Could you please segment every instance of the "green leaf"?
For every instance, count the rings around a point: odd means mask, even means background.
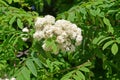
[[[19,40],[20,37],[16,37],[16,38],[13,43],[13,46],[15,46]]]
[[[116,17],[115,15],[116,20],[120,20],[120,10],[117,14],[116,12]]]
[[[98,14],[98,16],[103,17],[104,17],[104,12],[102,12]]]
[[[109,32],[113,34],[114,32],[114,31],[113,27],[109,27],[108,29],[108,33]]]
[[[74,21],[75,17],[75,13],[73,12],[72,12],[68,14],[68,16],[67,20]]]
[[[96,15],[99,15],[100,13],[100,8],[97,8],[96,13]]]
[[[112,54],[115,55],[116,55],[116,54],[118,51],[118,45],[115,43],[114,43],[111,48]]]
[[[108,27],[108,32],[114,33],[112,32],[114,32],[113,28],[110,23],[109,19],[108,19],[104,17],[103,20],[103,21]]]
[[[117,39],[116,37],[116,41],[119,45],[120,43],[120,37],[118,37]]]
[[[7,6],[9,5],[4,1],[0,0],[0,4],[4,4],[2,5]]]
[[[39,59],[37,58],[33,58],[33,60],[41,69],[42,67],[42,65]]]
[[[47,67],[46,62],[46,60],[40,53],[39,58],[42,64],[46,67]]]
[[[80,67],[80,70],[86,72],[90,72],[90,70],[88,68],[84,67]]]
[[[14,0],[14,2],[20,2],[20,0]]]
[[[54,40],[51,42],[52,46],[53,53],[57,54],[58,48],[57,50],[57,45],[56,45]]]
[[[68,80],[72,75],[75,71],[72,71],[68,73],[63,76],[60,80]]]
[[[7,1],[10,5],[12,2],[12,0],[7,0]]]
[[[106,37],[104,38],[98,42],[98,46],[99,45],[106,40],[113,38],[111,37]]]
[[[103,21],[107,26],[111,27],[111,25],[109,19],[108,19],[104,17],[103,20]]]
[[[22,22],[18,17],[17,22],[17,24],[20,29],[24,28],[23,27],[23,23]]]
[[[91,66],[93,64],[89,61],[85,63],[84,62],[83,66]]]
[[[16,76],[16,80],[25,80],[25,78],[21,72],[21,71],[17,73]],[[21,67],[21,69],[22,69],[22,68]]]
[[[79,75],[73,75],[73,78],[76,80],[82,80],[80,76],[79,78]]]
[[[13,16],[9,22],[10,25],[12,25],[16,18],[16,16]]]
[[[21,71],[22,75],[24,76],[25,80],[30,80],[30,71],[24,66]]]
[[[50,72],[53,72],[54,67],[53,67],[52,63],[48,58],[46,61],[48,68],[50,68]]]
[[[103,45],[102,50],[106,49],[108,46],[109,46],[115,42],[112,40],[107,42]]]
[[[32,73],[33,75],[37,77],[37,71],[35,66],[32,60],[33,59],[29,59],[26,61],[26,65]]]
[[[87,13],[85,8],[80,7],[80,9],[79,9],[82,14],[86,15]]]
[[[100,40],[104,38],[106,36],[101,36],[103,35],[99,36],[98,38],[94,38],[92,42],[93,44],[97,44]]]
[[[107,14],[112,14],[118,11],[118,9],[116,10],[108,10]]]
[[[76,71],[76,74],[82,79],[80,80],[85,80],[85,78],[84,74],[80,71]]]
[[[96,16],[96,14],[95,10],[90,9],[90,14],[94,16]]]

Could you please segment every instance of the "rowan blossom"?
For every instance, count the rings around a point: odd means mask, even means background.
[[[71,21],[63,20],[65,19],[55,21],[55,18],[53,16],[47,15],[45,17],[41,18],[40,17],[38,18],[37,19],[35,23],[35,28],[36,32],[33,34],[33,38],[38,39],[36,40],[40,40],[42,39],[47,40],[47,39],[55,37],[55,42],[57,46],[58,50],[66,51],[70,51],[73,52],[75,51],[75,47],[80,45],[82,40],[82,37],[81,30],[78,26],[77,28],[77,25],[70,22]],[[42,46],[42,48],[46,51],[52,51],[52,47],[47,46],[45,42],[44,42]],[[74,40],[75,42],[72,41]],[[56,51],[58,52],[60,51]]]

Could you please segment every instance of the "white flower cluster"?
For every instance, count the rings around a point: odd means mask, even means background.
[[[8,79],[9,78],[1,79],[0,77],[0,80],[16,80],[16,78],[12,77],[14,78]]]
[[[82,40],[81,29],[77,27],[77,25],[70,22],[70,21],[65,20],[61,19],[63,20],[57,20],[56,22],[54,17],[50,15],[46,15],[46,16],[42,18],[40,17],[37,18],[35,24],[35,28],[36,32],[33,35],[34,38],[38,40],[52,38],[54,35],[56,38],[56,40],[55,40],[57,44],[58,49],[59,48],[58,50],[67,51],[73,51],[71,52],[75,51],[75,46],[76,46],[80,45]],[[45,51],[50,51],[51,49],[47,47],[46,48],[46,43],[44,42],[43,46],[42,46]]]

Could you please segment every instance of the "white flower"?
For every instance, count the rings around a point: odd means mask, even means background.
[[[22,29],[22,32],[29,32],[29,29],[26,27]]]
[[[3,79],[6,80],[10,80],[7,78]]]
[[[9,79],[12,80],[16,80],[16,78],[12,77],[14,78]]]
[[[78,35],[76,39],[76,41],[75,45],[77,46],[81,44],[82,40],[82,36],[80,35]]]
[[[45,38],[52,38],[53,36],[53,30],[50,29],[50,30],[45,31]]]
[[[75,47],[81,44],[82,40],[81,29],[77,27],[77,25],[72,23],[69,21],[63,19],[61,20],[57,20],[55,23],[55,19],[54,17],[50,15],[46,15],[45,17],[41,18],[38,17],[35,23],[35,27],[36,31],[33,35],[34,38],[38,40],[52,38],[54,35],[56,39],[57,40],[55,40],[57,44],[57,51],[56,53],[60,52],[58,51],[60,50],[65,51],[69,51],[73,52],[75,51]],[[52,46],[46,46],[45,42],[42,46],[42,48],[46,51],[53,51],[51,47]],[[75,40],[75,44],[71,41],[74,40]]]
[[[71,44],[70,40],[66,40],[66,43],[65,41],[64,45],[68,46],[72,45]]]
[[[22,37],[23,42],[24,41],[27,41],[28,39],[29,38]]]
[[[81,42],[82,40],[82,36],[80,35],[78,35],[76,39],[76,42]]]
[[[65,40],[63,36],[58,36],[56,40],[56,42],[62,44]]]
[[[66,33],[70,36],[72,35],[73,31],[70,29],[68,29],[67,31],[66,29]]]
[[[57,20],[55,24],[55,26],[60,27],[64,29],[67,29],[65,28],[69,29],[67,27],[71,25],[70,21],[64,20]]]
[[[70,46],[70,51],[73,52],[75,51],[75,46],[73,45]]]
[[[69,36],[67,34],[64,30],[61,34],[61,36],[65,37],[66,38]]]
[[[66,51],[70,51],[70,48],[68,47],[65,48]]]
[[[46,31],[52,28],[50,27],[53,25],[44,25],[44,29],[43,27],[42,31]]]
[[[55,22],[55,18],[54,17],[50,15],[47,15],[44,17],[46,21],[46,24],[54,24]]]
[[[45,18],[43,18],[37,17],[36,21],[35,22],[35,29],[37,30],[41,30],[42,27],[45,23]]]
[[[82,32],[80,28],[77,28],[76,34],[77,33],[79,35],[81,35],[81,31]]]
[[[72,31],[77,32],[78,28],[76,24],[72,24],[71,26],[71,30],[74,30]]]
[[[54,33],[57,35],[61,35],[62,31],[63,32],[62,28],[58,27],[55,27],[54,29]]]
[[[37,39],[38,40],[42,40],[40,39],[44,38],[44,33],[42,31],[38,31],[33,34],[33,38]]]
[[[76,24],[71,24],[71,28],[73,29],[77,29],[78,28]]]
[[[77,33],[75,32],[73,32],[70,37],[72,38],[70,39],[75,39],[77,35]]]

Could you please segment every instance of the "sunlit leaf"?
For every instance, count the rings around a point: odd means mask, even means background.
[[[21,71],[22,74],[26,80],[30,80],[30,71],[24,66]]]
[[[118,37],[117,39],[116,37],[116,41],[119,45],[120,43],[120,37]]]
[[[112,40],[107,42],[103,45],[102,50],[106,49],[108,46],[109,46],[115,42]]]
[[[99,45],[103,42],[107,40],[113,38],[111,37],[106,37],[102,39],[97,43]]]
[[[30,59],[29,58],[26,62],[26,65],[32,73],[33,75],[37,77],[37,71],[35,66],[32,60]]]
[[[103,20],[103,21],[108,27],[108,32],[114,33],[112,32],[114,32],[113,27],[112,27],[110,22],[109,19],[108,19],[104,17]]]
[[[100,8],[97,8],[96,13],[96,15],[99,15],[100,13]]]
[[[42,65],[39,59],[37,58],[33,58],[33,60],[41,69],[42,67]]]
[[[0,4],[4,4],[2,5],[7,6],[9,5],[4,1],[0,0]]]
[[[57,44],[56,46],[55,41],[52,41],[51,45],[52,44],[53,53],[57,54],[58,49],[57,48]]]
[[[73,78],[76,80],[82,80],[80,76],[79,78],[79,75],[73,75]]]
[[[17,22],[17,24],[20,29],[24,28],[23,27],[23,23],[22,22],[18,17]]]
[[[84,67],[80,67],[80,70],[86,72],[90,72],[90,70],[88,68]]]
[[[25,79],[22,73],[20,71],[16,78],[16,80],[25,80]]]
[[[89,61],[85,63],[84,62],[83,66],[91,66],[93,64]]]
[[[100,35],[102,36],[97,37],[99,38],[94,38],[92,42],[93,44],[97,44],[100,40],[104,38],[104,36]]]
[[[17,16],[13,16],[9,22],[10,26],[11,25],[13,24],[14,21],[15,23],[16,17]]]
[[[76,74],[82,79],[80,80],[85,80],[85,78],[84,74],[80,71],[76,71]]]
[[[20,0],[14,0],[14,2],[20,2]]]
[[[95,10],[90,9],[90,14],[94,16],[96,16],[96,14]]]
[[[68,14],[68,20],[73,21],[74,21],[75,17],[75,13],[73,12],[72,12]]]
[[[72,71],[68,73],[63,76],[60,80],[68,80],[72,75],[75,71]]]
[[[12,0],[7,0],[7,1],[10,5],[12,2]]]
[[[111,48],[112,54],[115,55],[116,55],[116,54],[118,51],[118,45],[115,43],[114,43]]]

